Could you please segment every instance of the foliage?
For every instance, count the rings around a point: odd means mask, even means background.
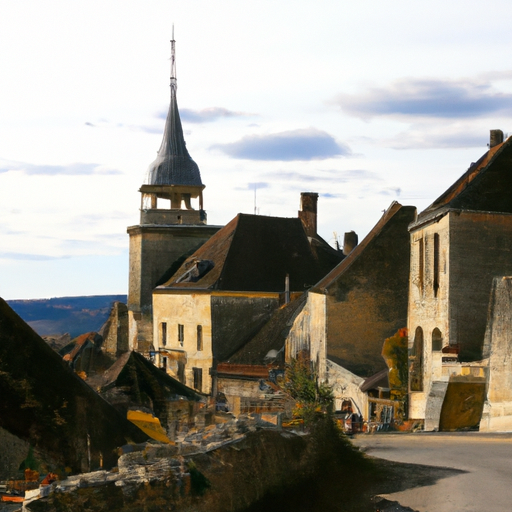
[[[296,400],[296,406],[293,412],[295,418],[303,420],[305,424],[309,424],[324,415],[332,413],[334,397],[331,387],[326,383],[319,383],[317,371],[313,366],[308,357],[300,355],[294,359],[286,366],[284,389]]]
[[[406,329],[400,329],[395,335],[385,340],[383,345],[382,354],[390,370],[389,374],[390,388],[396,399],[401,399],[407,394],[408,380],[408,338]]]

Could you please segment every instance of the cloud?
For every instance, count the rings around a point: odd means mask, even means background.
[[[388,196],[399,197],[401,193],[401,188],[397,187],[389,187],[387,188],[382,190],[377,193],[381,195]]]
[[[38,254],[19,253],[9,252],[0,252],[0,259],[18,260],[39,261],[57,260],[58,259],[69,258],[69,256],[58,257]]]
[[[325,132],[314,128],[308,128],[281,132],[265,135],[249,135],[236,142],[211,146],[212,149],[217,149],[234,158],[253,160],[263,160],[286,161],[327,159],[339,156],[347,156],[351,154],[351,150],[346,145],[338,143],[332,136]]]
[[[253,117],[254,114],[233,111],[220,107],[212,107],[200,110],[196,110],[184,108],[180,109],[180,116],[183,121],[193,123],[198,123],[213,122],[222,118],[245,117]],[[158,116],[162,118],[167,118],[167,111],[163,115],[161,114]]]
[[[319,195],[323,198],[332,199],[343,199],[347,197],[347,195],[345,194],[339,194],[327,193],[323,193]]]
[[[334,101],[347,114],[364,119],[380,116],[414,118],[422,117],[455,119],[479,117],[492,114],[512,115],[512,94],[498,92],[492,89],[491,82],[483,79],[467,80],[418,79],[409,78],[399,80],[384,88],[373,88],[363,93],[354,95],[346,94],[339,95]],[[508,78],[508,74],[502,74],[501,79]]]
[[[46,175],[50,176],[59,175],[118,175],[123,173],[116,169],[101,166],[97,164],[81,163],[75,163],[67,165],[45,165],[31,164],[19,162],[9,162],[7,163],[0,163],[0,173],[4,173],[10,171],[15,171],[22,172],[29,175]]]
[[[481,125],[476,123],[464,122],[446,123],[440,124],[433,121],[430,123],[422,123],[414,124],[407,130],[397,134],[390,138],[383,139],[378,143],[394,149],[430,149],[473,148],[478,147],[485,149],[489,139],[489,130],[483,130]]]
[[[270,187],[270,183],[266,182],[255,182],[253,183],[249,183],[247,184],[247,188],[252,190],[256,188],[257,189],[269,188]]]
[[[286,181],[321,182],[334,183],[347,183],[351,181],[357,181],[380,180],[379,176],[375,172],[364,170],[350,170],[340,171],[332,170],[324,171],[320,170],[315,174],[307,174],[294,171],[280,171],[265,173],[264,176],[272,177],[274,179],[278,179]]]
[[[163,126],[154,127],[148,126],[140,126],[136,129],[146,133],[162,135],[164,130]]]

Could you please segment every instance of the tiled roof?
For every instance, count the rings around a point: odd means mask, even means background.
[[[217,233],[190,257],[186,260],[176,273],[163,285],[157,288],[185,289],[187,288],[238,291],[251,291],[280,292],[284,290],[286,273],[290,278],[290,290],[300,292],[310,287],[331,269],[341,258],[332,251],[311,246],[306,236],[300,220],[296,218],[284,218],[239,214],[233,220]],[[199,262],[204,262],[203,268],[207,271],[196,272],[196,277],[190,278],[191,272]]]
[[[269,361],[266,357],[272,350],[279,352],[284,348],[285,341],[294,319],[297,314],[305,305],[307,298],[307,293],[303,293],[302,295],[277,309],[270,319],[252,339],[228,359],[228,363],[239,364],[259,365],[268,363]],[[283,351],[283,361],[284,359],[284,349]]]
[[[512,137],[509,137],[506,141],[490,149],[438,198],[422,212],[418,215],[418,219],[410,226],[413,228],[435,219],[445,214],[450,210],[461,210],[512,213],[512,161]]]

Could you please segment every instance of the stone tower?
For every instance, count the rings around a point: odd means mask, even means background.
[[[153,349],[152,291],[170,268],[184,255],[198,248],[218,230],[221,226],[207,226],[202,193],[205,187],[202,182],[198,166],[191,157],[187,150],[177,104],[177,84],[175,68],[175,43],[173,34],[171,50],[170,104],[162,142],[155,161],[149,166],[145,182],[140,189],[141,195],[140,224],[127,229],[130,238],[128,307],[129,323],[129,348],[148,355]],[[192,200],[198,201],[198,209],[193,209]]]

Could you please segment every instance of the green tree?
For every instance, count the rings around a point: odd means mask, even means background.
[[[332,413],[334,398],[331,386],[326,383],[319,383],[317,370],[306,355],[301,354],[296,358],[292,359],[286,368],[284,389],[296,400],[296,405],[293,412],[295,418],[303,420],[306,425],[314,421],[319,417]]]

